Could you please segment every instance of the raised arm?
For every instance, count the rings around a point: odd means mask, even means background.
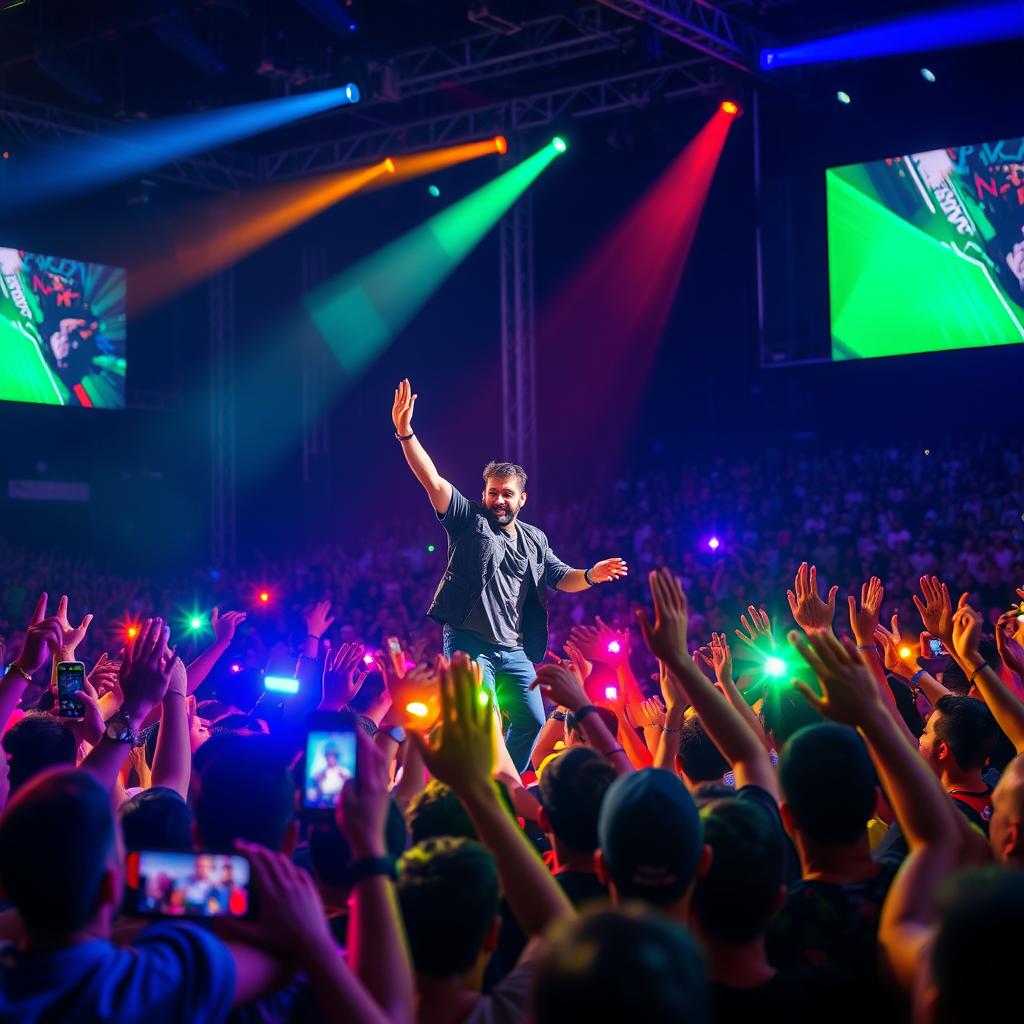
[[[151,781],[152,786],[165,786],[176,792],[187,801],[191,771],[191,756],[190,731],[187,707],[187,674],[184,665],[168,651],[164,656],[172,661],[170,682],[160,705],[160,725],[152,764]]]
[[[990,710],[997,723],[1013,744],[1018,754],[1024,752],[1024,705],[1009,689],[980,653],[978,647],[981,635],[982,616],[963,602],[954,614],[952,632],[953,645],[960,663]]]
[[[412,420],[414,407],[417,395],[413,394],[409,380],[403,378],[395,392],[392,414],[394,428],[407,462],[414,475],[426,492],[434,510],[442,516],[447,513],[452,497],[452,484],[439,474],[432,460],[413,433]]]
[[[17,709],[25,690],[33,675],[45,666],[51,655],[60,649],[63,635],[59,620],[55,617],[46,618],[47,594],[43,593],[39,598],[26,633],[21,652],[8,668],[6,673],[0,680],[0,732],[4,729],[12,713]]]
[[[680,683],[713,742],[734,770],[737,786],[752,784],[762,787],[778,799],[778,784],[768,753],[754,731],[744,718],[715,687],[694,662],[687,651],[688,608],[686,598],[678,579],[666,569],[650,573],[649,579],[655,610],[654,624],[643,610],[638,610],[637,615],[647,646],[658,659],[665,662],[671,675]]]
[[[220,614],[219,609],[214,607],[211,617],[211,624],[214,634],[214,643],[195,658],[187,667],[187,694],[193,694],[205,680],[217,662],[227,650],[234,637],[237,627],[246,620],[246,613],[242,612],[230,611]]]
[[[523,932],[529,937],[539,935],[553,922],[573,912],[566,896],[499,797],[492,776],[494,758],[491,699],[479,682],[479,668],[460,652],[453,659],[451,667],[442,669],[441,688],[442,707],[440,735],[431,746],[416,732],[409,736],[419,749],[432,775],[452,788],[465,806],[482,843],[495,855],[503,893]]]
[[[958,816],[937,779],[895,723],[871,679],[871,672],[857,652],[839,643],[833,636],[817,635],[804,640],[793,633],[793,643],[821,682],[823,696],[819,698],[804,682],[796,684],[810,704],[831,720],[858,728],[865,739],[883,785],[911,850],[887,895],[878,936],[888,964],[905,990],[911,990],[929,934],[934,894],[941,882],[956,868],[961,843]]]

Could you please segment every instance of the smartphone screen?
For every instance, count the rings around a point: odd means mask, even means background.
[[[356,775],[356,723],[352,716],[340,713],[336,715],[315,715],[310,722],[305,749],[305,773],[303,799],[304,809],[312,811],[333,811],[344,783]]]
[[[933,657],[938,657],[944,654],[941,641],[936,638],[929,639],[929,645]]]
[[[85,667],[83,662],[59,662],[57,666],[57,683],[58,717],[71,718],[82,718],[85,713],[85,706],[75,695],[84,689],[85,673]]]
[[[127,913],[140,916],[198,918],[246,918],[252,916],[251,872],[248,859],[236,854],[220,854],[171,851],[137,851],[127,855],[125,909]]]

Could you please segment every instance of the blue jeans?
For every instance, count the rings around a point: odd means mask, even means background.
[[[490,691],[502,713],[508,716],[509,725],[505,735],[505,742],[512,760],[520,773],[529,766],[532,749],[545,719],[542,696],[539,689],[528,689],[536,677],[536,670],[522,649],[513,650],[489,644],[473,634],[444,625],[443,644],[445,657],[450,658],[455,651],[463,651],[481,666],[483,681]]]

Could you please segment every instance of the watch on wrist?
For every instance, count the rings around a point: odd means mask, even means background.
[[[350,887],[366,878],[383,875],[394,881],[398,878],[396,861],[393,857],[386,855],[381,857],[367,857],[356,860],[351,865],[348,872],[348,881]]]
[[[138,746],[142,740],[141,730],[133,729],[131,725],[131,716],[123,710],[119,710],[106,722],[105,734],[108,739],[114,742],[128,744],[133,747]]]
[[[407,737],[406,730],[400,725],[396,725],[386,730],[387,735],[391,737],[396,743],[400,745],[406,742]]]

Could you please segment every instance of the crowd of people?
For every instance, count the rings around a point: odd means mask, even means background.
[[[509,757],[501,712],[476,663],[462,653],[441,657],[441,628],[424,617],[445,558],[438,537],[382,532],[355,552],[335,548],[154,585],[77,561],[3,546],[0,802],[0,1021],[290,1021],[557,1022],[569,1019],[711,1022],[804,1020],[966,1021],[1014,1006],[1016,935],[1024,903],[1024,589],[1020,456],[1011,448],[780,455],[770,452],[612,484],[592,502],[543,511],[544,528],[561,557],[615,552],[629,561],[630,577],[551,602],[551,652],[535,673],[547,717],[524,772]],[[355,772],[331,775],[333,801],[305,801],[308,721],[355,725]],[[80,716],[61,715],[59,664],[85,661]],[[157,850],[162,874],[146,877],[138,865]],[[271,674],[294,682],[295,693],[263,688]]]

